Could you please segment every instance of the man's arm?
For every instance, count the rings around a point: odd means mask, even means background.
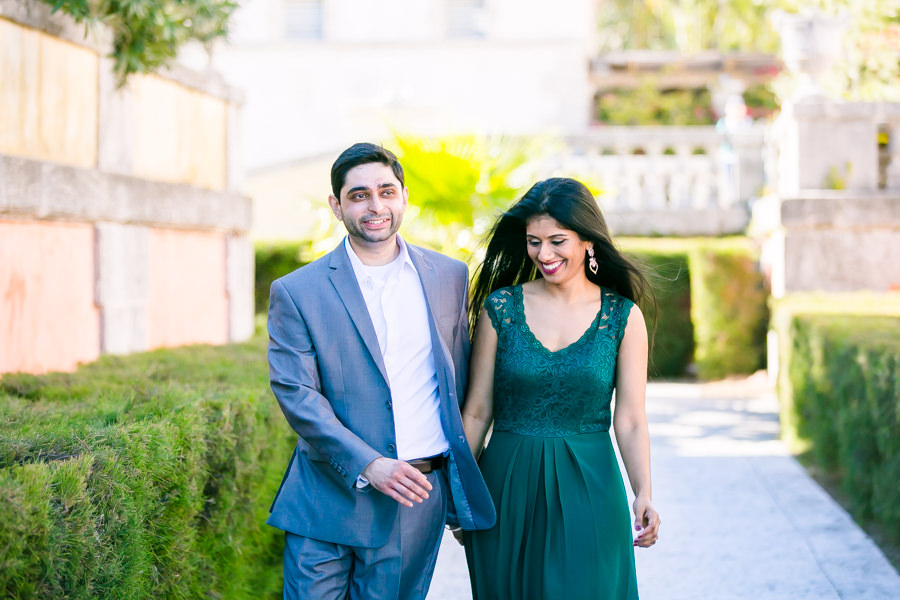
[[[382,456],[346,427],[338,420],[328,399],[322,395],[316,351],[310,339],[305,321],[284,287],[278,280],[271,286],[268,325],[270,340],[268,351],[271,387],[290,425],[339,475],[347,487],[356,486],[362,476],[380,492],[407,506],[425,499],[432,487],[423,474],[407,463]]]
[[[322,395],[316,350],[310,339],[305,321],[282,283],[276,280],[271,287],[268,320],[269,344],[268,353],[271,387],[290,426],[305,441],[337,472],[348,487],[355,486],[358,477],[370,463],[382,456],[338,420],[328,399]]]

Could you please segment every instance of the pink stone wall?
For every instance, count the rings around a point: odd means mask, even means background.
[[[148,339],[150,348],[165,347],[197,343],[222,344],[228,342],[228,300],[226,294],[226,245],[224,235],[217,234],[161,229],[154,229],[150,231],[149,252],[149,306]]]
[[[0,220],[0,373],[21,371],[40,373],[56,370],[72,371],[80,363],[95,360],[99,354],[99,315],[94,300],[94,242],[93,227],[89,224],[73,224]]]

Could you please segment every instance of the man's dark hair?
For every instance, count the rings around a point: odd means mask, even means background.
[[[370,143],[356,143],[341,153],[334,163],[331,170],[331,182],[333,195],[340,201],[340,192],[345,182],[347,172],[357,166],[370,163],[380,163],[390,167],[400,183],[401,187],[405,186],[403,169],[395,155],[384,147]]]

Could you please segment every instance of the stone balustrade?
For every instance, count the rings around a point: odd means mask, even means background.
[[[568,149],[552,160],[548,170],[598,181],[603,190],[599,199],[610,225],[617,234],[636,235],[717,235],[743,231],[749,220],[749,204],[763,186],[763,129],[752,125],[733,133],[718,132],[715,127],[692,126],[688,127],[599,127],[586,135],[568,138]]]

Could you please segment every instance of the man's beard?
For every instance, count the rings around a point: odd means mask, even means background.
[[[353,222],[345,221],[344,223],[349,235],[353,237],[361,239],[367,242],[374,243],[385,241],[389,239],[398,231],[401,222],[402,216],[399,217],[391,212],[389,215],[391,226],[386,230],[372,231],[368,231],[362,226],[360,222]]]

